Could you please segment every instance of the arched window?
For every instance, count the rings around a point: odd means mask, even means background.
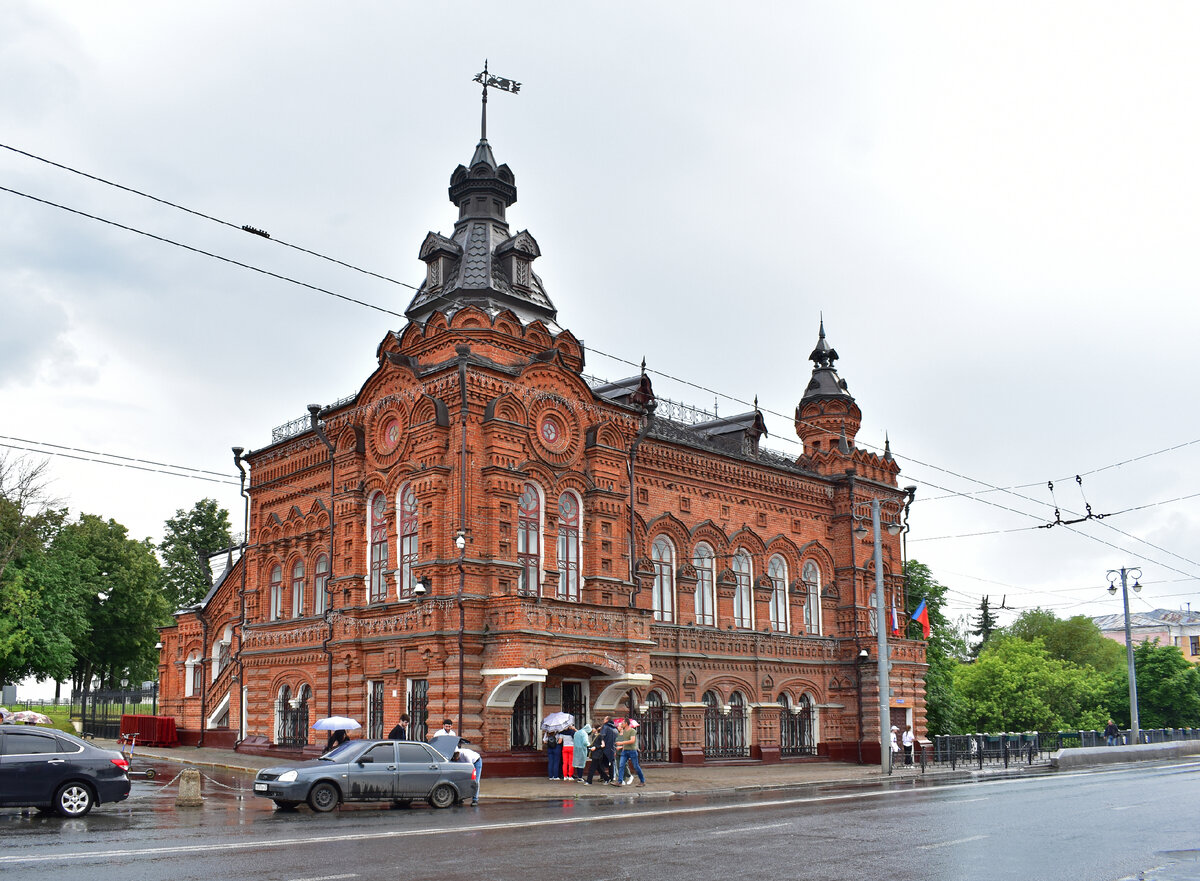
[[[418,561],[418,531],[419,523],[417,499],[410,485],[405,485],[400,492],[397,505],[398,515],[399,559],[400,570],[397,586],[398,596],[402,598],[412,596],[414,581],[414,567]]]
[[[698,578],[695,595],[695,613],[696,623],[700,625],[715,626],[715,562],[712,548],[707,543],[701,542],[695,548],[693,564]]]
[[[789,632],[789,606],[787,594],[787,568],[785,560],[780,555],[775,555],[770,558],[768,566],[768,576],[772,585],[770,608],[771,627],[775,632]]]
[[[813,717],[811,699],[804,694],[797,705],[793,705],[790,696],[785,693],[780,696],[779,702],[781,706],[781,752],[782,756],[817,755],[817,749],[813,734]]]
[[[274,565],[270,571],[269,584],[269,608],[270,620],[278,620],[282,614],[283,587],[282,570],[281,565]]]
[[[304,611],[304,586],[305,568],[302,560],[296,560],[293,566],[291,587],[292,599],[292,616],[296,618],[301,617]]]
[[[369,562],[370,568],[368,601],[373,602],[381,602],[387,599],[386,574],[388,566],[388,540],[386,514],[386,499],[383,493],[378,492],[371,496],[369,504],[369,543],[370,555]]]
[[[807,634],[821,635],[821,578],[820,569],[814,561],[810,560],[804,563],[802,573],[802,580],[806,589],[806,595],[804,611],[805,627]]]
[[[580,546],[579,542],[581,521],[580,503],[572,492],[563,492],[558,501],[558,528],[557,551],[559,576],[558,599],[576,601],[580,600]]]
[[[327,607],[330,571],[329,570],[329,557],[325,554],[320,554],[317,558],[315,566],[314,591],[314,614],[323,615]]]
[[[203,667],[200,651],[193,651],[189,655],[185,663],[184,697],[198,696],[202,688],[202,675]]]
[[[733,606],[734,616],[734,626],[741,628],[753,628],[754,624],[752,588],[752,564],[749,554],[743,549],[739,548],[732,561],[732,567],[736,580]]]
[[[669,539],[664,536],[659,536],[652,545],[652,562],[654,570],[653,601],[654,620],[669,623],[674,621],[675,588],[674,583],[674,548]]]
[[[227,624],[212,646],[211,665],[211,679],[215,681],[223,670],[232,662],[231,646],[234,629],[234,624]]]
[[[749,745],[747,732],[749,719],[747,703],[743,694],[735,690],[730,697],[729,707],[728,754],[743,757],[749,757]]]
[[[521,570],[519,592],[524,595],[535,596],[540,594],[541,546],[541,496],[538,488],[531,483],[527,483],[519,500],[518,507],[518,562]]]

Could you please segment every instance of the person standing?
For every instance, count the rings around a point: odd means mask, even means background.
[[[585,724],[580,727],[574,735],[573,764],[572,777],[577,782],[584,782],[584,770],[588,757],[591,728]]]
[[[1114,720],[1110,717],[1103,732],[1107,746],[1114,746],[1117,744],[1120,732]]]
[[[393,740],[408,740],[409,718],[408,714],[402,714],[399,721],[391,730],[388,735],[388,739]]]
[[[898,740],[898,734],[899,730],[897,726],[893,725],[890,729],[890,745],[891,767],[895,766],[900,753],[900,748]]]
[[[482,773],[482,759],[479,753],[466,747],[461,742],[453,757],[452,761],[465,762],[473,765],[475,772],[475,776],[471,806],[477,806],[479,795]]]
[[[561,750],[562,780],[568,782],[573,780],[574,766],[574,737],[577,731],[573,726],[569,726],[557,735]]]
[[[640,779],[636,786],[645,787],[645,779],[640,765],[636,723],[631,720],[622,720],[616,745],[621,751],[616,774],[612,785],[621,786],[627,762]]]
[[[901,739],[904,755],[904,765],[912,765],[914,757],[914,747],[915,739],[911,725],[906,725],[902,734]]]
[[[548,780],[560,780],[562,776],[562,746],[557,733],[545,732],[543,736],[543,741],[547,746],[547,766]]]
[[[598,773],[602,783],[611,781],[615,755],[616,729],[610,717],[605,717],[597,735],[592,753],[593,763],[592,771],[588,775],[587,783],[592,782],[592,773]]]
[[[429,738],[431,741],[434,737],[451,736],[458,736],[456,731],[454,730],[452,720],[447,718],[443,720],[443,725],[442,729],[432,733]]]

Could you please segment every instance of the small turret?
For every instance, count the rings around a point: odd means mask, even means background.
[[[822,319],[817,344],[810,356],[814,366],[810,381],[795,411],[795,429],[804,446],[805,456],[812,458],[835,452],[844,457],[849,455],[854,448],[854,439],[861,424],[863,414],[848,390],[847,383],[837,375],[835,363],[839,356],[834,348],[827,342]]]

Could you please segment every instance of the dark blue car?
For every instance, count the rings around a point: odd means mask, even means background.
[[[129,796],[131,785],[127,775],[128,761],[116,751],[101,749],[74,736],[52,729],[10,724],[0,726],[0,806],[33,807],[41,811],[55,811],[65,817],[82,817],[97,804],[122,801]]]

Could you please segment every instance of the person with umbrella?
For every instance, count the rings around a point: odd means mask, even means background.
[[[548,715],[544,718],[541,727],[543,734],[543,743],[547,745],[548,775],[549,780],[561,780],[563,776],[562,743],[558,734],[574,724],[574,716],[564,712],[556,712]]]
[[[333,716],[317,720],[312,726],[314,730],[321,730],[330,731],[325,748],[322,755],[327,754],[337,747],[349,740],[348,731],[361,728],[360,724],[354,719],[347,717]]]

